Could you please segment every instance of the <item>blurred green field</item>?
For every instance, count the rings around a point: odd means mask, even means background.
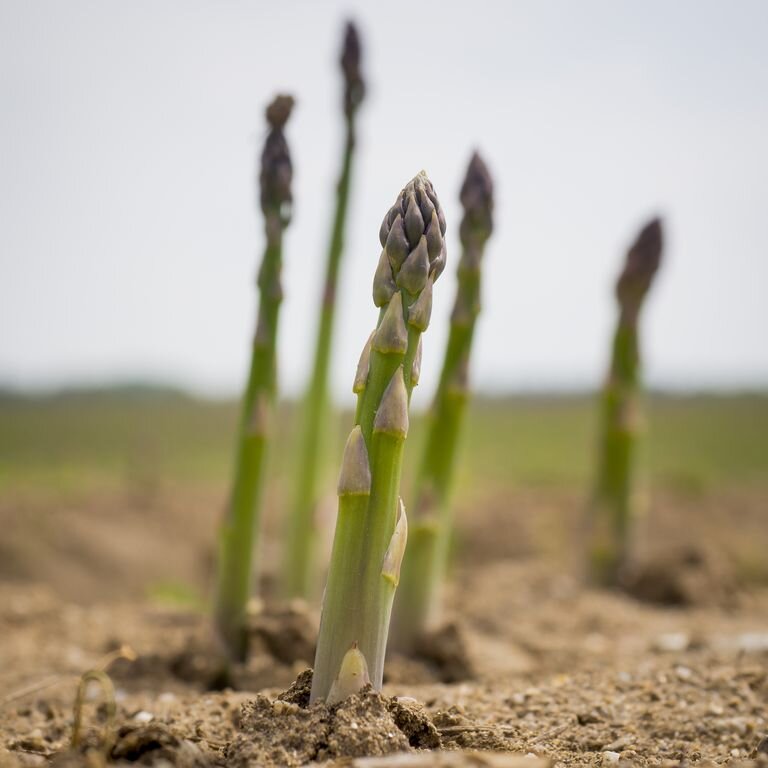
[[[9,397],[0,399],[0,493],[29,497],[76,497],[96,492],[155,485],[215,489],[227,487],[237,408],[236,403],[198,400],[177,393],[140,390],[76,394],[32,399]],[[592,469],[595,422],[594,399],[586,396],[550,397],[523,396],[474,402],[468,421],[459,480],[459,492],[538,487],[587,488]],[[768,489],[768,395],[674,397],[656,394],[648,399],[646,412],[647,432],[643,450],[643,469],[650,482],[665,488],[692,493],[739,487]],[[295,410],[287,405],[281,412],[279,433],[272,465],[275,484],[290,482]],[[422,418],[414,418],[408,448],[410,456],[418,457]],[[337,456],[350,421],[349,414],[339,414],[336,445],[328,456]]]
[[[68,599],[85,602],[139,593],[179,601],[179,595],[203,596],[211,580],[216,527],[228,493],[237,403],[198,400],[171,390],[124,389],[35,398],[0,397],[0,579],[43,581]],[[457,552],[463,562],[539,554],[567,563],[588,495],[593,468],[596,416],[593,397],[520,397],[475,401],[469,415],[457,485]],[[651,490],[654,500],[649,518],[656,542],[715,543],[730,554],[740,573],[754,582],[768,582],[764,553],[768,491],[768,395],[677,397],[655,395],[647,401],[647,432],[642,456],[643,490]],[[285,507],[290,503],[298,408],[286,405],[280,411],[263,520],[261,572],[274,574],[281,554]],[[318,508],[318,526],[329,547],[335,510],[334,489],[340,454],[351,423],[351,413],[340,413],[334,443],[327,449],[327,493]],[[424,416],[412,418],[402,496],[409,500],[409,480],[420,455]]]

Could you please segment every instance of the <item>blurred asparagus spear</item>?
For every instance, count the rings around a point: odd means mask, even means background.
[[[242,400],[241,415],[237,440],[235,471],[230,500],[220,527],[214,614],[216,628],[231,658],[240,660],[245,654],[244,616],[251,583],[253,550],[255,546],[265,481],[266,454],[271,434],[276,393],[276,341],[279,310],[283,294],[280,280],[283,234],[290,220],[292,167],[289,150],[283,131],[293,107],[293,97],[281,95],[276,97],[265,112],[269,128],[261,158],[260,183],[260,203],[265,225],[266,245],[258,277],[259,305],[256,331],[253,340],[251,363],[247,386]]]
[[[486,165],[478,153],[473,153],[460,193],[464,214],[459,228],[463,251],[457,270],[457,293],[451,316],[450,330],[440,379],[427,422],[427,438],[415,486],[415,504],[410,526],[410,542],[403,566],[400,591],[394,609],[393,642],[400,650],[411,652],[419,636],[437,622],[440,613],[441,589],[446,570],[453,519],[451,499],[456,455],[468,397],[467,373],[476,320],[480,310],[481,266],[485,245],[492,232],[493,184]]]
[[[619,317],[613,340],[610,368],[600,399],[601,429],[599,441],[597,478],[589,523],[589,567],[592,581],[604,585],[618,585],[631,555],[631,526],[633,515],[633,468],[641,423],[639,398],[641,389],[638,335],[638,321],[641,308],[660,264],[662,252],[662,227],[659,219],[653,219],[643,227],[627,255],[626,263],[617,283],[616,293],[619,309]]]
[[[430,322],[433,284],[445,266],[445,221],[433,187],[423,172],[405,187],[381,224],[380,237],[383,248],[373,282],[373,298],[380,311],[378,323],[362,353],[352,390],[358,394],[355,425],[347,441],[338,483],[338,513],[332,555],[324,599],[315,663],[311,698],[333,701],[356,690],[368,680],[380,690],[392,604],[407,536],[406,514],[399,496],[404,444],[408,429],[408,405],[411,392],[418,379],[421,334]]]
[[[357,28],[350,22],[346,26],[340,62],[344,77],[344,109],[346,133],[341,170],[336,189],[336,206],[327,258],[326,274],[318,321],[314,363],[303,410],[303,431],[296,486],[296,494],[286,536],[287,548],[283,563],[283,591],[287,597],[309,597],[315,572],[316,537],[315,512],[318,500],[318,480],[323,456],[329,448],[327,444],[328,400],[328,373],[332,342],[338,276],[343,247],[343,241],[356,139],[355,122],[358,109],[363,99],[365,88],[360,69],[361,48]]]

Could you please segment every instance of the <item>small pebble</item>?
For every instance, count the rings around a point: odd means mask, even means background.
[[[683,632],[671,632],[659,635],[655,640],[653,644],[654,649],[661,652],[678,652],[688,649],[690,642],[690,638],[688,634]]]
[[[147,723],[151,722],[154,718],[153,714],[145,710],[141,710],[135,714],[133,718],[136,722],[143,723]]]
[[[688,680],[692,677],[692,671],[690,668],[680,665],[675,668],[675,672],[678,678],[683,681]]]
[[[605,751],[602,753],[603,757],[603,763],[608,764],[617,764],[620,759],[620,753],[613,751]]]
[[[739,635],[737,641],[737,646],[739,650],[750,653],[763,652],[768,651],[768,633],[760,632],[750,632]]]

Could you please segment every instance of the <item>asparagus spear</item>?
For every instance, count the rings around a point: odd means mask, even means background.
[[[369,679],[376,690],[381,688],[390,615],[407,536],[406,514],[399,496],[404,443],[408,430],[408,405],[411,392],[418,379],[420,338],[430,322],[433,285],[445,266],[445,219],[431,183],[422,171],[403,190],[382,223],[380,238],[383,249],[373,281],[373,298],[380,311],[377,327],[364,347],[353,386],[358,397],[354,427],[345,447],[338,485],[338,513],[332,554],[324,600],[315,664],[311,699],[331,699],[348,693]]]
[[[314,573],[316,531],[314,521],[318,492],[318,476],[324,451],[323,438],[328,417],[328,372],[336,302],[336,287],[343,246],[343,239],[355,145],[355,117],[364,96],[365,87],[360,70],[360,43],[357,30],[353,23],[347,23],[340,62],[344,76],[344,109],[346,132],[341,172],[336,189],[336,205],[327,259],[326,273],[318,323],[314,363],[304,406],[302,449],[299,458],[295,501],[288,526],[286,555],[284,559],[283,590],[288,597],[309,597]]]
[[[214,611],[216,628],[230,656],[235,659],[242,658],[245,652],[244,616],[251,583],[252,555],[258,530],[258,521],[264,486],[266,455],[271,432],[276,391],[276,340],[279,310],[283,294],[280,281],[283,234],[290,219],[292,167],[288,146],[283,131],[294,103],[290,96],[277,96],[265,111],[269,129],[261,158],[260,183],[260,203],[265,222],[266,246],[257,280],[260,298],[256,331],[253,340],[251,364],[247,385],[243,398],[236,450],[236,464],[231,495],[219,533],[218,567]]]
[[[662,228],[659,219],[652,219],[641,231],[628,252],[626,263],[617,283],[616,292],[619,308],[619,316],[613,340],[610,370],[600,399],[601,421],[597,478],[589,526],[589,564],[593,581],[605,585],[617,585],[629,561],[631,545],[631,526],[633,514],[633,467],[640,428],[640,363],[638,341],[638,319],[643,303],[660,263],[662,251]]]
[[[410,528],[410,545],[403,565],[402,586],[396,603],[393,624],[393,641],[400,650],[411,651],[418,636],[439,619],[441,590],[446,568],[453,518],[451,495],[458,442],[468,398],[467,373],[476,319],[480,310],[481,263],[486,243],[492,232],[493,184],[486,165],[478,153],[473,153],[460,193],[464,214],[459,228],[463,251],[457,270],[458,284],[441,375],[427,423],[427,438],[415,487],[415,506]]]

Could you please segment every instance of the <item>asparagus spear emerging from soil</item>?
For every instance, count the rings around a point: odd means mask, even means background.
[[[332,555],[324,599],[311,696],[312,700],[350,691],[365,676],[360,672],[364,667],[374,688],[380,690],[391,610],[407,536],[406,514],[399,496],[404,443],[408,430],[408,400],[418,377],[420,339],[429,324],[433,285],[445,266],[445,219],[431,183],[422,171],[403,190],[382,223],[380,238],[383,249],[374,277],[373,298],[380,311],[377,327],[363,349],[353,388],[358,396],[355,424],[346,444],[338,484],[338,513]]]
[[[360,70],[360,44],[357,28],[351,23],[347,23],[340,62],[345,81],[344,106],[346,133],[341,171],[336,190],[336,207],[328,252],[325,281],[318,322],[314,364],[304,405],[302,444],[297,475],[296,494],[287,533],[287,551],[284,559],[283,590],[288,597],[309,597],[315,572],[315,543],[316,535],[314,515],[318,499],[318,476],[321,470],[321,460],[328,447],[323,439],[328,418],[328,373],[336,300],[336,287],[343,246],[343,240],[355,144],[355,118],[365,90]]]
[[[601,429],[599,446],[597,479],[589,524],[589,565],[593,581],[605,585],[617,585],[628,563],[631,545],[631,527],[633,512],[633,467],[640,425],[639,397],[641,388],[638,337],[638,319],[643,302],[659,266],[662,252],[662,228],[659,219],[653,219],[643,228],[627,254],[627,261],[615,287],[620,312],[613,341],[610,371],[601,395]]]
[[[276,387],[276,340],[279,309],[283,294],[280,281],[283,234],[290,218],[292,167],[288,146],[283,131],[294,103],[290,96],[277,96],[265,111],[269,129],[261,158],[260,183],[260,203],[265,222],[266,246],[257,281],[260,295],[257,325],[253,340],[251,364],[247,386],[243,398],[236,452],[235,474],[230,499],[219,533],[218,569],[214,611],[216,627],[231,658],[242,658],[245,652],[244,615],[251,585],[252,557],[256,537],[265,476],[266,454],[272,426]]]
[[[426,444],[415,486],[415,505],[410,528],[410,543],[403,567],[402,586],[396,603],[393,624],[393,641],[400,650],[411,651],[418,636],[435,623],[439,617],[441,588],[446,568],[452,524],[451,494],[458,441],[468,397],[467,372],[476,319],[480,310],[481,264],[485,245],[492,231],[493,187],[488,168],[476,152],[472,157],[461,189],[460,198],[464,211],[459,233],[463,250],[457,272],[458,284],[441,376],[428,420]]]

